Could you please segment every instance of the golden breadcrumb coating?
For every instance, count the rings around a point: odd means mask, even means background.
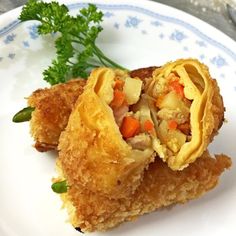
[[[49,88],[41,89],[36,90],[28,99],[28,105],[36,108],[32,114],[32,118],[30,122],[31,133],[33,137],[36,142],[34,147],[39,151],[45,151],[49,150],[56,149],[59,141],[59,137],[61,133],[65,128],[68,122],[69,117],[73,107],[79,95],[83,92],[86,80],[82,79],[75,79],[62,84],[55,85]],[[151,77],[152,73],[156,67],[149,67],[147,68],[141,68],[130,72],[130,77],[139,77],[143,79]]]
[[[162,162],[160,158],[156,158],[155,162],[150,164],[149,169],[145,172],[143,181],[134,194],[128,197],[116,200],[107,198],[91,192],[77,185],[71,185],[67,193],[61,194],[62,199],[69,213],[71,223],[75,227],[79,227],[83,232],[90,231],[104,231],[117,225],[125,221],[130,221],[141,215],[148,213],[163,207],[178,203],[184,203],[189,200],[198,198],[205,193],[215,187],[218,182],[219,178],[223,171],[231,166],[231,159],[224,155],[216,155],[216,158],[210,157],[209,153],[205,152],[204,154],[188,167],[181,171],[173,171],[166,164]],[[174,209],[172,209],[173,213],[174,215]]]
[[[104,196],[96,189],[86,187],[82,184],[77,184],[78,168],[79,163],[69,155],[65,156],[63,162],[57,162],[60,175],[58,179],[63,179],[66,177],[69,188],[67,193],[61,195],[63,201],[68,210],[71,222],[74,227],[79,227],[83,231],[103,231],[116,226],[125,221],[130,221],[143,214],[148,213],[163,207],[178,203],[184,203],[189,200],[197,198],[216,186],[220,176],[223,171],[231,166],[231,159],[224,155],[216,155],[216,159],[211,157],[206,151],[201,157],[182,171],[173,171],[157,157],[154,162],[149,165],[148,169],[144,171],[144,175],[139,177],[140,186],[134,185],[133,189],[125,185],[121,188],[117,187],[116,199],[111,199],[111,195]],[[30,124],[32,135],[36,142],[35,147],[40,151],[46,151],[50,149],[56,149],[58,144],[60,135],[67,125],[71,113],[74,108],[77,98],[82,94],[86,81],[81,79],[77,79],[66,83],[53,86],[47,89],[40,89],[36,91],[29,97],[28,102],[29,106],[35,107]],[[213,114],[213,130],[209,136],[209,141],[212,141],[214,135],[216,135],[223,122],[224,116],[224,108],[222,98],[219,93],[219,89],[215,80],[212,80],[214,91],[212,97],[211,113]],[[99,173],[98,178],[104,179],[109,184],[112,179],[112,173],[109,167],[115,163],[109,163],[105,169],[96,167],[92,165],[84,165],[81,172],[84,178],[92,178],[85,174],[87,170],[91,171],[95,168]],[[152,77],[156,67],[149,67],[129,72],[131,77],[138,77],[144,79]],[[79,151],[84,143],[73,135],[66,141],[68,145],[67,151],[71,154],[71,149],[75,142]],[[124,175],[124,180],[131,181],[135,174],[136,168],[134,168],[134,174],[129,178]],[[69,128],[76,132],[78,124],[75,123]],[[125,197],[118,196],[120,190],[126,193]],[[92,132],[87,132],[88,139],[92,139]],[[107,138],[105,142],[110,143],[111,139]],[[103,160],[98,158],[97,163]],[[112,149],[115,154],[117,150]],[[96,159],[100,155],[95,155]],[[144,167],[148,164],[144,162]]]
[[[59,155],[58,162],[62,169],[65,176],[71,183],[81,185],[88,189],[95,192],[99,192],[112,198],[117,198],[128,195],[135,190],[140,183],[145,169],[154,159],[154,150],[148,146],[144,150],[134,149],[124,140],[116,123],[112,110],[109,106],[98,94],[103,92],[102,89],[104,84],[108,84],[108,80],[117,76],[117,72],[109,68],[98,68],[92,72],[87,82],[84,92],[79,98],[70,116],[68,124],[65,130],[61,133],[59,144]],[[97,92],[99,86],[100,91]]]
[[[68,82],[64,84],[55,85],[49,88],[41,89],[36,90],[28,99],[28,105],[35,108],[30,123],[31,133],[36,142],[35,147],[40,151],[46,151],[52,149],[56,149],[58,144],[59,137],[62,131],[66,126],[73,107],[78,97],[83,91],[84,86],[86,82],[84,79],[76,79]]]
[[[58,143],[60,134],[65,128],[68,122],[69,116],[76,101],[78,97],[83,91],[86,81],[82,79],[76,79],[63,84],[59,84],[51,87],[52,88],[40,89],[36,90],[28,99],[28,105],[35,107],[35,111],[32,114],[32,118],[30,122],[31,133],[35,141],[36,141],[35,146],[37,150],[41,151],[45,151],[57,148]],[[223,123],[224,117],[224,109],[222,97],[220,96],[219,89],[217,82],[213,80],[215,90],[212,101],[212,111],[214,115],[214,129],[211,136],[211,141],[216,134]],[[144,80],[144,79],[152,77],[152,73],[158,67],[148,67],[131,71],[130,74],[131,77],[138,77]]]
[[[132,78],[138,77],[139,78],[143,80],[148,79],[146,78],[151,78],[155,69],[160,68],[156,66],[151,66],[149,67],[136,69],[129,72],[131,73],[129,73]]]
[[[167,64],[153,71],[152,76],[147,83],[144,92],[156,99],[157,88],[162,86],[161,80],[165,82],[170,73],[178,73],[179,79],[183,82],[184,86],[185,97],[192,101],[190,108],[191,139],[183,144],[179,151],[173,152],[169,155],[165,150],[165,143],[161,143],[158,147],[149,146],[143,150],[138,150],[127,144],[123,138],[115,121],[114,115],[109,105],[113,98],[113,90],[112,83],[114,82],[118,72],[110,68],[98,68],[92,71],[90,75],[83,93],[78,99],[70,116],[68,124],[65,130],[60,136],[58,165],[60,166],[66,179],[73,185],[79,185],[93,192],[115,199],[130,195],[139,185],[142,180],[144,171],[153,160],[154,150],[158,149],[158,155],[165,161],[172,170],[180,170],[187,167],[189,163],[194,162],[206,149],[211,140],[212,134],[219,126],[219,121],[224,111],[223,106],[217,100],[219,107],[213,111],[213,96],[220,97],[219,90],[215,83],[210,76],[207,67],[196,60],[192,59],[182,59]],[[160,131],[162,130],[157,130],[157,138]],[[119,71],[120,77],[123,71]],[[164,153],[163,157],[159,153]],[[214,116],[216,111],[216,119]]]

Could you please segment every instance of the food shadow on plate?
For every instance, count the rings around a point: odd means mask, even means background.
[[[48,151],[44,154],[48,157],[45,158],[49,158],[53,161],[56,161],[56,159],[58,156],[58,151],[54,150],[49,150],[51,151]],[[36,149],[35,151],[37,151]]]

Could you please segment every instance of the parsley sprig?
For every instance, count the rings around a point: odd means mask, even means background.
[[[56,57],[52,62],[51,66],[43,72],[44,79],[52,85],[65,82],[73,77],[78,77],[87,78],[88,74],[92,68],[103,66],[125,69],[125,68],[108,58],[98,47],[95,42],[99,34],[103,29],[101,25],[103,14],[94,4],[88,4],[88,7],[80,10],[80,14],[72,17],[69,13],[69,9],[63,4],[61,5],[57,2],[46,3],[41,1],[33,0],[29,0],[23,8],[19,18],[22,21],[36,20],[41,23],[38,27],[38,33],[41,35],[56,33],[60,33],[58,37],[55,41],[56,53]]]

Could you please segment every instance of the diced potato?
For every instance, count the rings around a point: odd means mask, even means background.
[[[173,152],[178,152],[182,146],[186,141],[186,135],[182,133],[182,132],[177,129],[175,130],[169,130],[168,134],[168,138],[169,142],[168,140],[167,145]]]
[[[164,160],[165,161],[167,157],[167,150],[166,145],[161,144],[160,140],[155,137],[154,136],[152,143],[152,145],[153,149],[157,152],[158,156]]]
[[[125,80],[124,88],[123,89],[124,94],[125,92],[127,103],[130,105],[137,103],[139,99],[141,93],[142,85],[142,81],[138,79],[134,79],[129,77],[128,76]]]
[[[152,116],[151,117],[151,112],[148,101],[146,97],[142,95],[139,101],[134,106],[133,104],[132,110],[135,112],[134,117],[138,119],[140,121],[141,125],[141,132],[145,132],[144,126],[144,122],[148,121],[146,120],[152,121],[152,123],[155,123]],[[158,121],[156,126],[157,128],[158,123]],[[155,110],[154,113],[155,114]],[[155,115],[153,116],[155,117]]]
[[[166,144],[169,149],[174,152],[178,152],[182,146],[186,141],[186,135],[177,129],[175,130],[169,130],[168,128],[168,124],[164,119],[160,124],[157,130],[157,135],[161,141],[162,144]]]
[[[137,103],[132,107],[132,111],[133,111],[137,113],[138,111],[140,114],[140,116],[150,117],[150,109],[148,105],[148,102],[146,98],[142,96],[138,102],[139,103]]]
[[[179,108],[180,109],[182,113],[188,113],[189,111],[189,106],[188,108],[178,95],[173,90],[166,95],[164,97],[159,105],[160,109],[164,108],[175,109]]]
[[[164,120],[160,122],[160,124],[157,129],[157,135],[158,137],[161,141],[161,143],[166,143],[168,139],[168,123]]]
[[[163,77],[159,77],[157,82],[155,84],[153,88],[153,90],[152,94],[154,97],[158,97],[159,95],[167,92],[168,90],[168,83],[167,79]]]
[[[141,123],[141,124],[147,120],[152,120],[149,106],[148,105],[148,100],[143,97],[141,97],[141,98],[137,104],[135,106],[137,110],[138,108],[139,115],[139,119]]]
[[[178,124],[182,124],[188,121],[189,117],[189,113],[182,113],[180,109],[179,108],[173,109],[165,108],[163,108],[157,112],[157,117],[162,120],[175,120]]]

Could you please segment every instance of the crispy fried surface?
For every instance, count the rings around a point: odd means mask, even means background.
[[[86,82],[85,80],[81,79],[76,79],[68,82],[64,84],[60,84],[50,87],[52,88],[39,89],[34,92],[28,99],[28,105],[36,108],[32,114],[32,118],[30,122],[31,133],[36,142],[35,148],[40,151],[45,151],[56,148],[58,144],[59,137],[62,131],[66,126],[68,122],[69,116],[76,101],[79,95],[83,92],[83,88]]]
[[[148,78],[152,77],[152,73],[153,73],[155,69],[159,68],[160,67],[152,66],[151,67],[143,68],[136,69],[130,72],[130,75],[132,78],[137,77],[143,80],[147,78]]]
[[[61,133],[65,128],[68,122],[69,116],[75,103],[79,96],[83,91],[83,89],[87,81],[83,79],[75,79],[63,84],[54,85],[50,88],[40,89],[36,90],[28,99],[28,105],[36,108],[32,114],[32,118],[30,122],[31,133],[33,137],[36,142],[34,147],[39,151],[46,151],[56,149],[58,144],[59,137]],[[147,68],[142,68],[130,72],[130,77],[139,77],[143,79],[150,77],[153,71],[157,67],[149,67]]]
[[[142,150],[135,150],[125,142],[115,121],[112,110],[109,106],[97,93],[98,86],[103,87],[103,81],[105,85],[112,76],[113,80],[117,74],[112,69],[106,68],[97,68],[91,73],[84,91],[77,101],[75,106],[70,116],[67,127],[61,134],[59,144],[59,156],[58,161],[67,180],[73,185],[80,185],[94,192],[98,192],[111,198],[119,198],[128,195],[135,190],[140,183],[145,169],[154,159],[154,150],[149,146]]]
[[[113,227],[125,221],[129,221],[141,215],[172,204],[180,203],[184,203],[189,200],[197,198],[216,186],[218,182],[219,178],[223,171],[231,166],[231,159],[224,155],[218,155],[214,158],[210,157],[209,153],[205,152],[197,161],[193,163],[187,168],[182,171],[173,171],[157,157],[156,161],[150,165],[149,169],[145,173],[144,178],[142,183],[133,195],[123,199],[111,200],[105,197],[92,193],[85,189],[76,187],[72,185],[69,189],[68,193],[62,194],[62,198],[67,208],[70,215],[71,222],[74,227],[80,227],[84,231],[103,231]]]
[[[61,133],[65,128],[68,122],[69,116],[76,101],[79,96],[83,91],[86,81],[82,79],[76,79],[63,84],[59,84],[51,87],[52,88],[40,89],[36,90],[28,99],[28,105],[32,106],[36,108],[32,114],[32,118],[30,122],[31,133],[36,142],[35,146],[37,150],[41,151],[45,151],[57,148],[59,137]],[[213,106],[212,108],[215,120],[214,125],[214,130],[211,136],[211,141],[217,133],[223,122],[224,116],[224,109],[223,102],[222,98],[219,93],[219,88],[215,80],[213,80],[215,90],[213,98]],[[144,79],[151,77],[153,72],[157,67],[151,66],[153,67],[142,68],[131,71],[130,74],[131,77],[138,77]]]
[[[28,104],[36,108],[32,115],[32,118],[30,122],[31,131],[32,135],[36,142],[35,146],[37,150],[41,151],[45,151],[58,148],[57,147],[60,134],[65,128],[68,122],[69,116],[76,101],[79,96],[83,91],[86,81],[82,79],[75,79],[77,80],[72,80],[64,84],[55,85],[50,88],[36,90],[28,99]],[[219,92],[219,88],[215,80],[213,80],[215,90],[213,98],[213,104],[212,108],[215,120],[214,125],[214,130],[211,136],[211,141],[218,132],[218,129],[222,126],[224,118],[224,107],[222,98]],[[131,77],[138,77],[144,79],[151,77],[153,72],[157,67],[152,67],[142,68],[131,71],[130,74]]]
[[[177,172],[170,170],[158,157],[154,163],[150,164],[149,169],[145,171],[143,180],[141,184],[133,194],[125,198],[113,200],[90,191],[81,186],[71,184],[67,194],[62,194],[62,198],[69,211],[71,218],[71,222],[74,227],[79,227],[84,231],[106,230],[115,226],[125,221],[129,221],[136,217],[160,208],[166,206],[177,203],[183,203],[189,200],[197,198],[205,193],[216,185],[222,172],[231,165],[231,161],[226,155],[220,155],[215,158],[211,158],[208,153],[204,153],[202,157],[181,172]],[[59,137],[61,133],[65,128],[74,105],[78,97],[83,91],[86,81],[78,79],[54,86],[49,89],[41,89],[34,92],[28,99],[28,104],[36,108],[32,115],[31,126],[31,131],[36,143],[36,148],[41,151],[57,148]],[[222,98],[219,94],[219,88],[214,80],[215,92],[213,96],[213,104],[212,109],[214,116],[214,131],[211,138],[216,135],[223,121],[223,110],[224,110]],[[131,72],[131,76],[143,78],[150,77],[155,67],[149,67]]]

